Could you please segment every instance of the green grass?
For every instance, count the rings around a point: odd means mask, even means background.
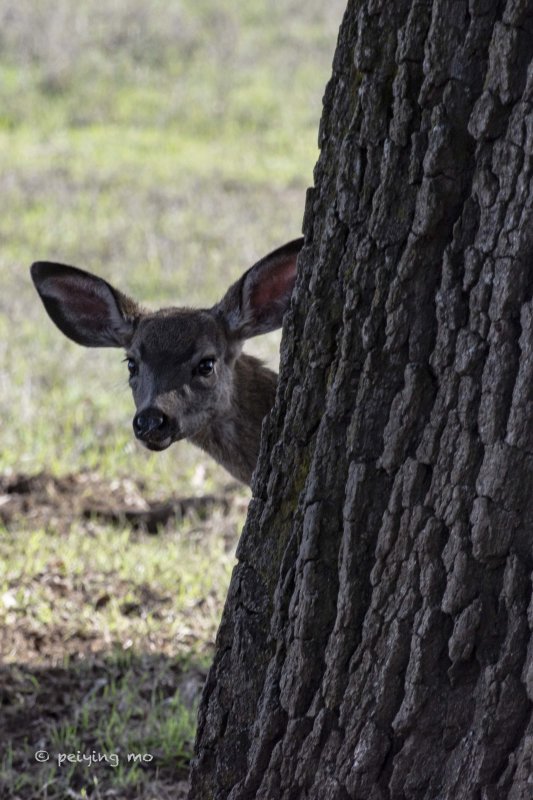
[[[124,529],[73,520],[66,534],[58,534],[52,526],[35,530],[17,526],[15,532],[4,530],[0,546],[0,620],[3,624],[36,630],[43,625],[57,628],[63,640],[92,639],[103,647],[107,643],[123,647],[141,647],[144,642],[157,639],[159,651],[174,649],[181,639],[192,645],[212,641],[218,622],[218,614],[233,561],[233,548],[228,549],[219,529],[227,523],[215,514],[208,524],[188,519],[179,525],[179,538],[173,528],[160,532],[157,537]],[[230,521],[233,540],[243,520],[239,512]],[[196,631],[197,637],[184,635],[185,630]],[[197,529],[202,533],[200,541],[194,534]]]
[[[0,794],[4,797],[41,797],[62,800],[66,789],[93,797],[111,788],[125,797],[144,797],[144,790],[157,797],[173,796],[177,782],[185,780],[194,737],[196,709],[233,561],[234,543],[244,517],[238,507],[230,515],[222,516],[215,509],[207,521],[189,515],[177,527],[170,525],[156,536],[103,525],[94,520],[31,530],[21,521],[2,533],[0,541],[0,640],[4,654],[0,677],[3,713],[0,737],[7,746],[0,758]],[[45,763],[36,763],[35,752],[45,749],[51,758]],[[90,762],[92,752],[109,758]]]
[[[131,432],[133,408],[121,351],[85,350],[64,338],[48,319],[29,279],[28,267],[34,260],[57,260],[94,271],[148,305],[211,305],[255,259],[300,234],[306,187],[312,183],[322,93],[328,77],[344,1],[255,0],[239,4],[225,0],[79,0],[0,0],[0,405],[1,425],[0,473],[95,473],[108,484],[132,478],[149,498],[227,492],[228,475],[184,441],[157,455],[137,447]],[[5,665],[0,674],[10,725],[0,736],[6,747],[0,764],[0,795],[25,799],[117,796],[158,800],[183,797],[199,689],[212,648],[243,517],[243,489],[229,515],[171,523],[154,536],[76,516],[69,521],[40,516],[30,495],[26,514],[0,531],[0,649]],[[55,752],[155,752],[154,764],[120,762],[118,767],[34,762],[38,747]],[[278,334],[251,342],[248,349],[277,367]],[[186,690],[191,674],[197,676],[194,692]]]
[[[22,670],[15,674],[2,670],[18,698],[6,711],[10,724],[23,723],[29,736],[11,735],[0,759],[0,788],[3,797],[45,797],[51,800],[62,800],[66,797],[103,797],[112,791],[125,798],[182,797],[194,737],[196,705],[183,697],[188,683],[193,680],[199,686],[205,667],[197,668],[194,662],[130,653],[108,656],[104,659],[81,662],[57,668],[53,671]],[[36,755],[45,751],[47,760],[39,762]],[[51,693],[55,701],[53,708],[49,705]]]

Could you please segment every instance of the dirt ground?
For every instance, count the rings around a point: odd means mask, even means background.
[[[105,573],[89,567],[81,576],[74,575],[58,554],[37,571],[2,571],[0,554],[0,596],[4,609],[4,623],[0,628],[0,741],[8,747],[8,756],[0,760],[0,796],[17,800],[53,798],[115,797],[144,800],[180,800],[186,796],[188,764],[192,742],[190,735],[182,756],[169,757],[168,750],[179,740],[169,729],[173,715],[188,714],[192,727],[206,674],[213,633],[203,642],[202,624],[206,617],[215,618],[221,613],[221,595],[208,592],[193,603],[178,640],[170,634],[175,602],[171,588],[162,584],[128,580],[112,569]],[[148,496],[143,484],[126,479],[109,482],[92,472],[57,477],[44,473],[33,476],[18,474],[0,476],[0,520],[12,544],[23,531],[46,529],[60,542],[74,524],[81,525],[82,536],[104,526],[132,531],[132,537],[147,537],[158,548],[161,536],[179,538],[184,530],[199,537],[208,552],[212,536],[227,538],[227,551],[234,547],[236,532],[248,502],[234,485],[219,496],[181,497]],[[139,769],[131,785],[115,785],[109,774],[93,769],[90,778],[99,773],[99,782],[90,788],[81,769],[58,777],[49,766],[35,765],[35,751],[53,746],[61,750],[82,739],[84,752],[100,751],[107,737],[125,750],[133,742],[150,742],[150,752],[158,765],[156,777],[147,769],[145,779]],[[104,627],[93,620],[117,603],[121,624],[149,618],[161,621],[142,639],[142,633],[127,646],[110,638]],[[43,597],[55,615],[36,624],[35,606]],[[106,734],[107,719],[116,714],[125,718]],[[28,598],[28,612],[16,606],[20,591]],[[84,626],[84,615],[93,618]]]
[[[52,524],[58,530],[70,525],[73,518],[96,519],[114,524],[127,522],[134,528],[156,533],[158,529],[173,520],[179,521],[192,512],[204,520],[216,507],[228,514],[235,500],[232,494],[233,485],[229,485],[227,494],[169,499],[158,498],[151,500],[145,497],[143,484],[126,479],[105,481],[97,473],[85,472],[57,478],[43,472],[33,476],[18,474],[0,477],[0,519],[6,527],[23,517],[27,526],[40,527]]]

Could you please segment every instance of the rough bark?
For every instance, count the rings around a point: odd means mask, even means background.
[[[533,797],[533,604],[531,600],[533,509],[533,1],[462,0],[353,0],[346,11],[325,99],[314,188],[308,194],[304,224],[305,239],[294,302],[284,330],[280,383],[275,409],[265,430],[252,501],[202,703],[190,798],[194,800],[383,800],[390,798],[529,800]]]

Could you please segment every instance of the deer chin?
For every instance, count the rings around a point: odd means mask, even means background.
[[[171,436],[169,436],[164,439],[159,441],[143,441],[141,442],[144,447],[152,451],[160,452],[168,448],[172,444],[173,440]]]

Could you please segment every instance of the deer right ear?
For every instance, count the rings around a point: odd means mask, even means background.
[[[252,266],[236,283],[232,285],[224,297],[212,310],[217,314],[222,315],[231,333],[243,340],[281,327],[284,315],[288,308],[295,282],[297,257],[303,245],[303,238],[293,241],[274,251]]]
[[[66,336],[79,344],[89,347],[127,347],[133,334],[135,320],[141,313],[136,304],[105,281],[89,273],[73,267],[47,262],[35,262],[31,268],[31,276],[47,312],[51,319]]]

